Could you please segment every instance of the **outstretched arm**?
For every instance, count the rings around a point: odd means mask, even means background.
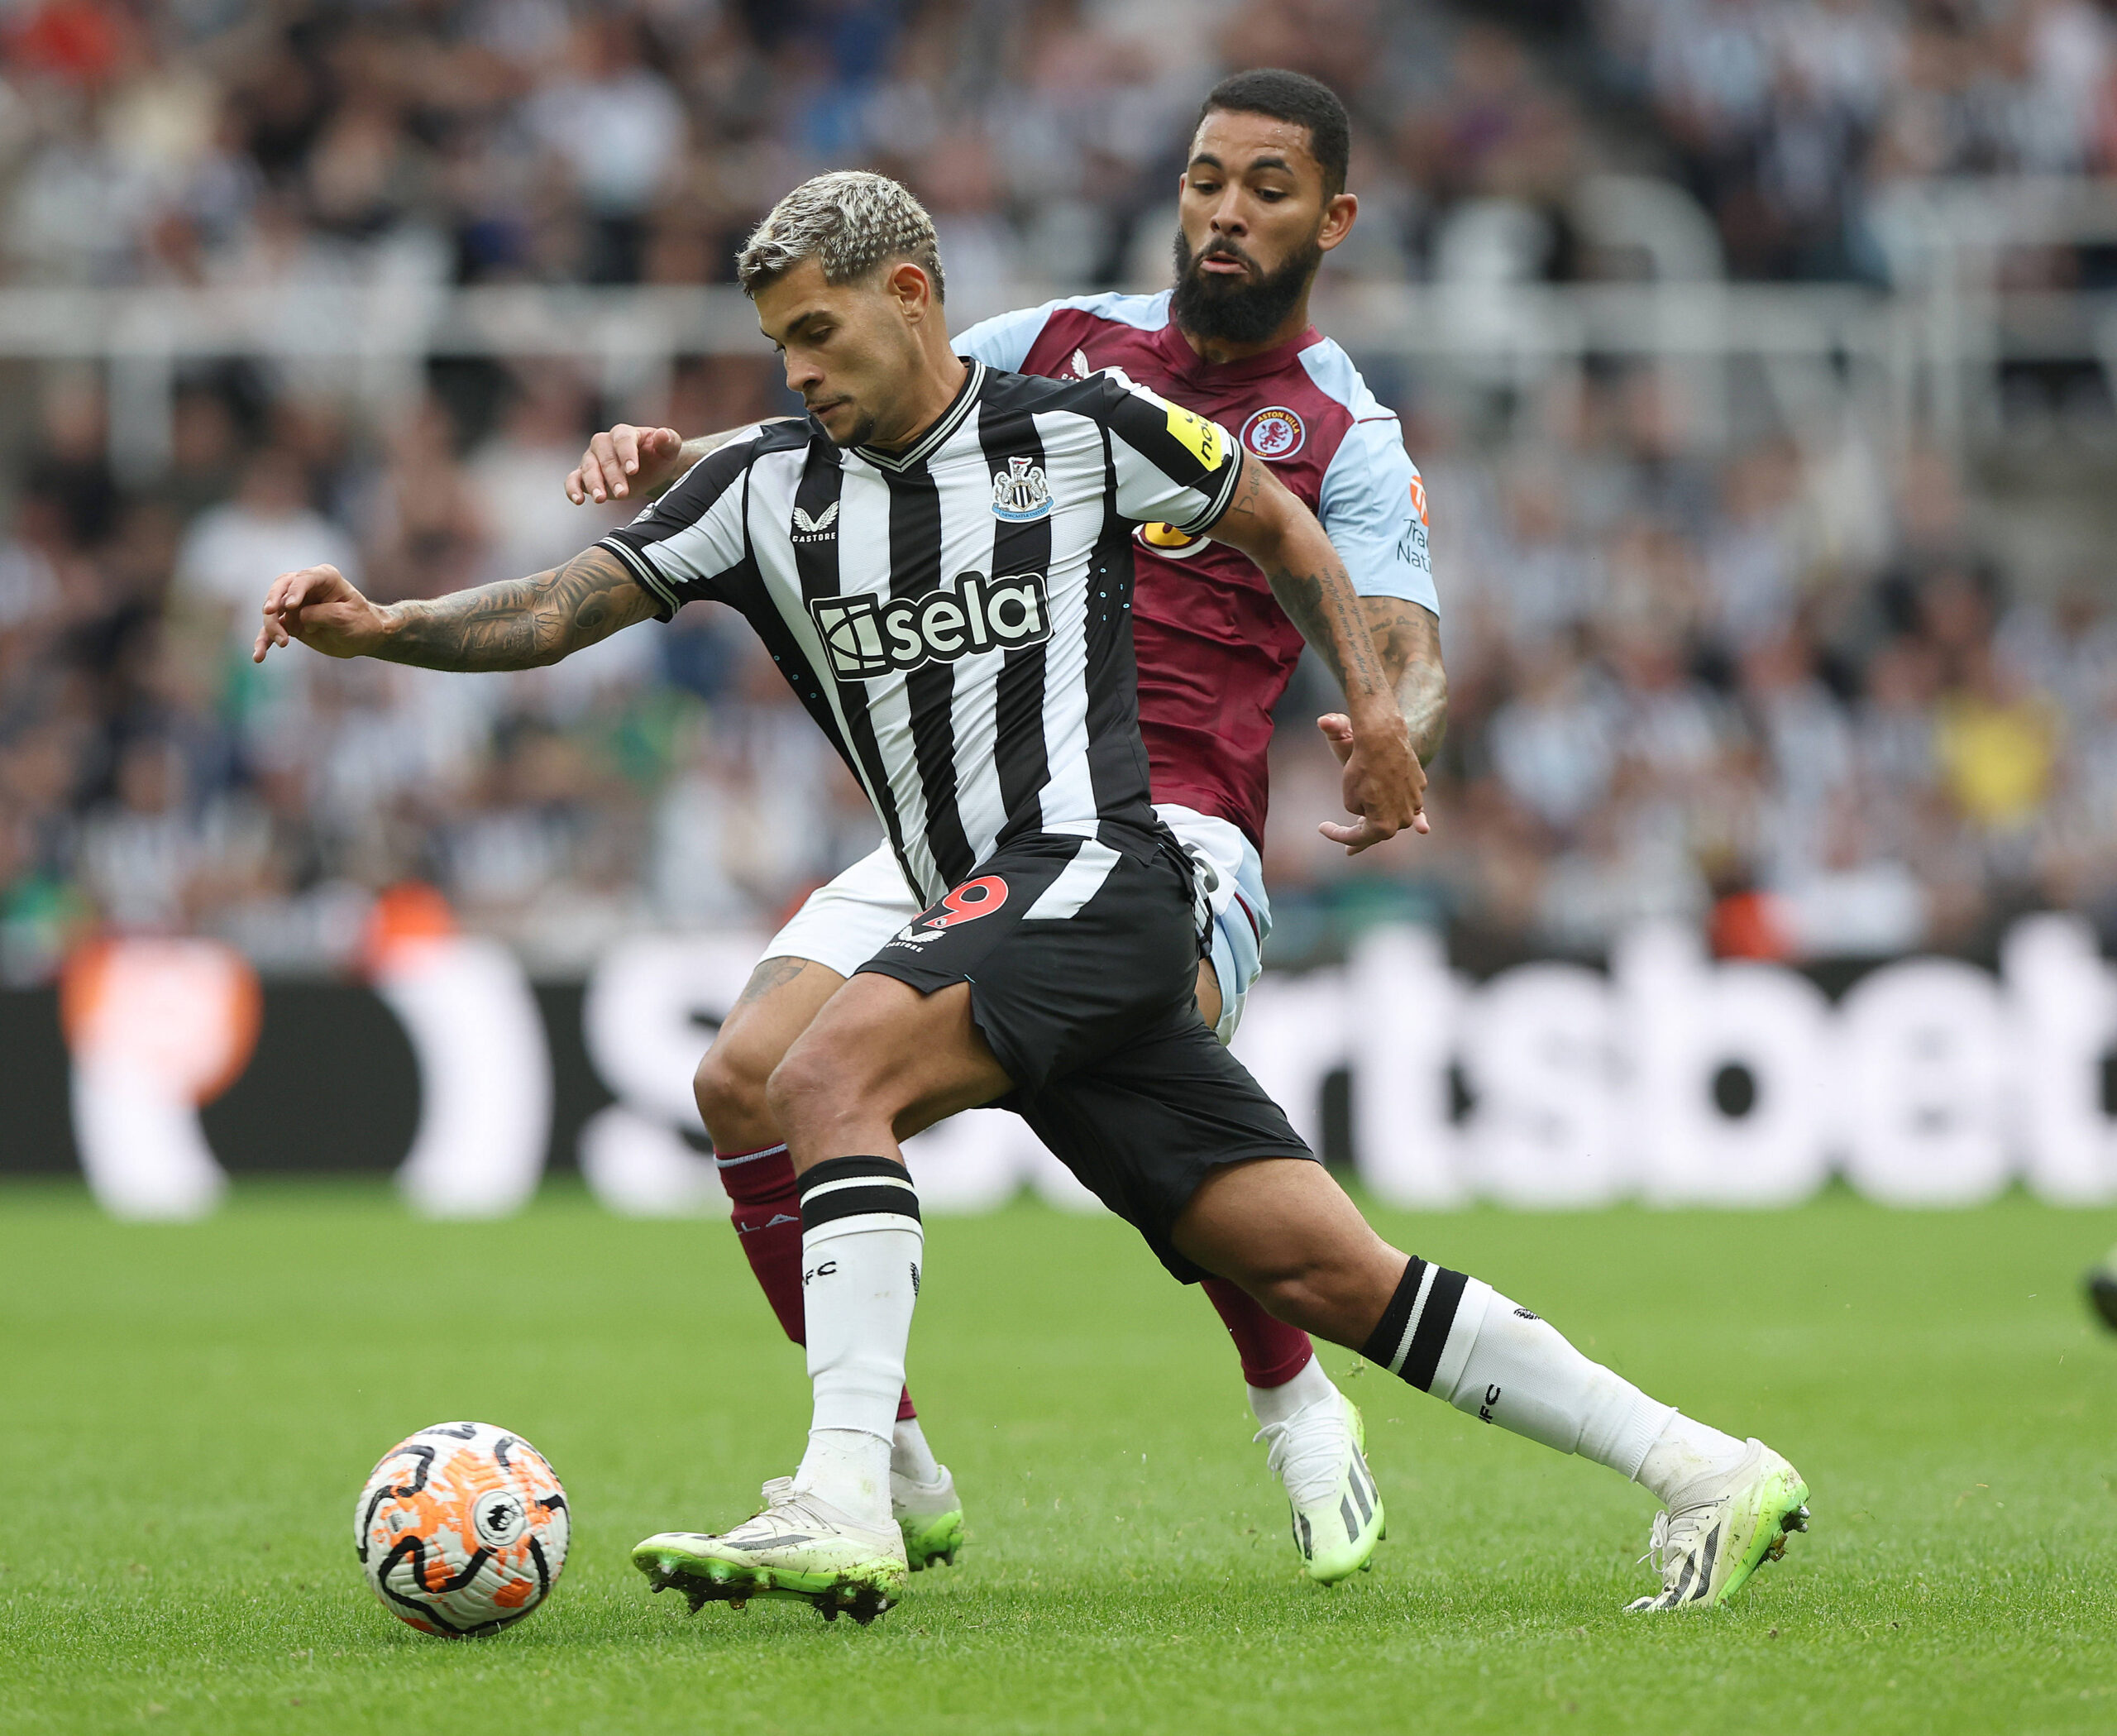
[[[626,626],[655,616],[655,605],[614,554],[593,547],[559,567],[523,579],[488,585],[437,598],[378,606],[361,595],[334,567],[317,567],[281,576],[269,591],[252,659],[261,663],[271,648],[298,640],[323,653],[339,658],[368,656],[404,664],[452,671],[512,670],[548,665]]]
[[[1241,550],[1263,569],[1283,610],[1330,667],[1346,695],[1351,745],[1345,759],[1345,800],[1348,811],[1363,816],[1358,827],[1324,824],[1322,834],[1355,854],[1408,826],[1426,830],[1422,810],[1423,772],[1412,749],[1406,720],[1369,627],[1365,609],[1335,549],[1312,514],[1253,456],[1245,452],[1235,500],[1209,533],[1214,538]]]

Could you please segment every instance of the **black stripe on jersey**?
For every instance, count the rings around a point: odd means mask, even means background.
[[[1150,803],[1150,768],[1138,723],[1138,681],[1131,614],[1135,578],[1135,557],[1131,524],[1118,514],[1116,463],[1110,447],[1110,429],[1102,429],[1106,482],[1105,526],[1091,558],[1085,620],[1086,647],[1087,763],[1097,814],[1106,820],[1122,815],[1130,824],[1151,830],[1155,824]]]
[[[1047,643],[1039,643],[1007,651],[996,691],[997,770],[1003,812],[1011,816],[999,835],[1000,843],[1041,829],[1041,811],[1035,798],[1049,780],[1049,769],[1044,721]],[[1053,549],[1049,515],[1023,524],[996,519],[992,576],[1049,575]],[[980,438],[987,468],[996,474],[1006,471],[1010,457],[1027,457],[1034,466],[1042,466],[1045,452],[1030,412],[987,410],[980,420]]]
[[[958,802],[953,707],[956,667],[952,661],[912,670],[904,678],[917,765],[926,809],[925,837],[944,886],[952,886],[968,876],[977,859],[963,829]],[[891,596],[920,596],[937,587],[942,543],[942,518],[938,484],[924,465],[905,472],[882,471],[889,493]]]
[[[1244,460],[1243,447],[1222,429],[1214,429],[1207,418],[1158,398],[1124,387],[1106,375],[1086,383],[1100,389],[1100,420],[1106,434],[1113,433],[1168,479],[1183,483],[1207,498],[1209,505],[1178,529],[1188,535],[1201,535],[1222,516],[1233,500]],[[1175,433],[1178,423],[1191,423],[1191,434],[1218,444],[1217,465],[1208,466],[1202,447]]]
[[[901,820],[870,715],[865,683],[840,680],[836,685],[853,749],[849,753],[833,721],[828,728],[857,777],[866,787],[883,821],[891,845],[909,882],[916,885],[904,845]],[[794,504],[814,524],[838,507],[844,475],[835,448],[826,441],[810,441]],[[841,594],[838,536],[792,543],[804,603]],[[811,686],[819,683],[815,672],[797,649],[791,662],[781,665],[792,680],[792,669],[800,667]],[[751,617],[762,632],[767,621],[783,626],[777,610],[768,608]]]
[[[1205,534],[1226,515],[1235,499],[1243,467],[1250,460],[1245,457],[1242,447],[1238,444],[1235,449],[1233,461],[1226,466],[1223,477],[1207,508],[1189,524],[1178,528],[1182,533],[1194,538]]]

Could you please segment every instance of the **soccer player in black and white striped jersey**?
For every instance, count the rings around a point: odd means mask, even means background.
[[[320,650],[456,670],[531,667],[700,597],[740,608],[875,802],[907,878],[933,901],[834,994],[773,1074],[771,1104],[800,1174],[813,1428],[796,1475],[768,1486],[766,1510],[727,1533],[662,1533],[633,1553],[652,1581],[702,1601],[782,1594],[869,1620],[901,1593],[906,1557],[889,1506],[890,1444],[924,1248],[915,1194],[897,1140],[961,1109],[997,1102],[1014,1109],[1183,1281],[1216,1273],[1242,1285],[1278,1318],[1361,1353],[1460,1408],[1646,1480],[1665,1497],[1663,1607],[1719,1600],[1800,1524],[1807,1490],[1783,1458],[1677,1417],[1479,1282],[1403,1255],[1382,1241],[1197,1015],[1192,866],[1153,815],[1136,724],[1129,622],[1130,524],[1158,520],[1245,552],[1345,687],[1352,737],[1343,794],[1361,836],[1383,841],[1413,821],[1419,787],[1395,699],[1383,678],[1350,580],[1312,515],[1217,425],[1111,380],[1037,381],[963,364],[949,349],[932,224],[904,189],[875,175],[821,176],[787,196],[752,239],[739,270],[810,418],[757,430],[714,453],[632,526],[552,572],[436,600],[376,608],[329,567],[283,576],[268,594],[256,656],[298,638]]]

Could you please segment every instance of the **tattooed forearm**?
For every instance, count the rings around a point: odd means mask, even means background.
[[[1368,627],[1381,659],[1385,677],[1396,691],[1408,727],[1412,745],[1422,763],[1430,763],[1441,745],[1446,729],[1447,682],[1441,656],[1437,618],[1423,606],[1398,599],[1373,597],[1364,600]]]
[[[1390,691],[1344,567],[1333,562],[1328,568],[1301,573],[1283,567],[1266,569],[1275,599],[1306,640],[1322,657],[1350,703],[1388,694]]]
[[[1341,562],[1317,522],[1257,459],[1246,454],[1235,500],[1211,534],[1242,550],[1264,569],[1277,600],[1306,640],[1323,656],[1354,708],[1391,693],[1358,598]]]
[[[615,556],[598,547],[587,550],[563,566],[533,577],[492,584],[437,599],[400,603],[388,609],[389,637],[372,654],[399,663],[459,672],[519,669],[548,665],[626,625],[652,617],[653,604]]]

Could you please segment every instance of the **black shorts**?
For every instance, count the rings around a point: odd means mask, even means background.
[[[1174,1250],[1168,1231],[1207,1174],[1224,1164],[1271,1157],[1313,1157],[1278,1108],[1206,1027],[1194,1005],[1200,949],[1189,862],[1165,831],[1121,847],[1075,837],[1039,834],[1001,847],[976,873],[889,941],[859,970],[891,976],[927,994],[962,981],[971,985],[972,1017],[1016,1088],[998,1104],[1017,1112],[1084,1185],[1141,1233],[1172,1274],[1188,1284],[1207,1275]]]

